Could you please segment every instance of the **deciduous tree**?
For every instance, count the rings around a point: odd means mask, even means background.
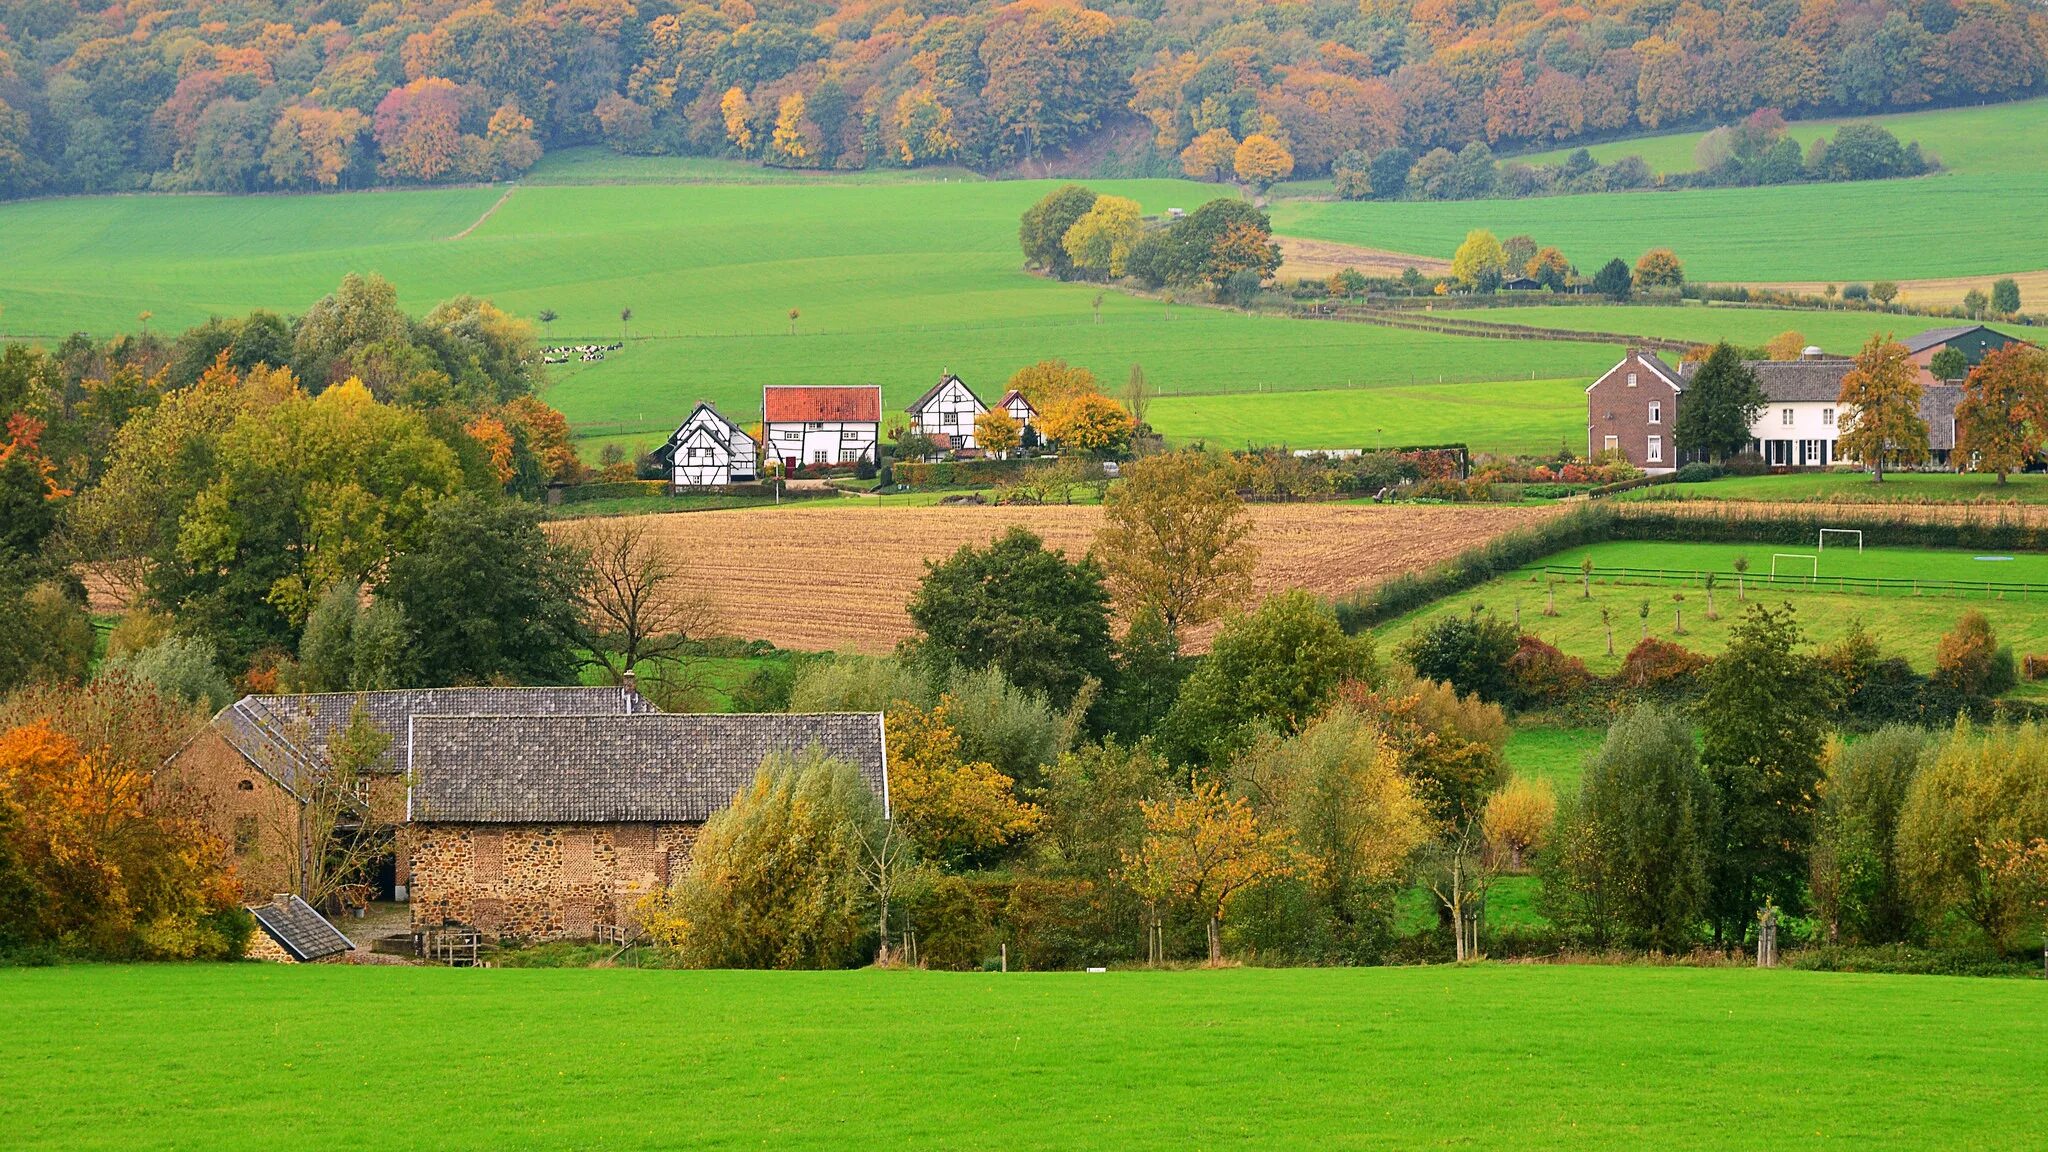
[[[1257,557],[1250,517],[1226,469],[1197,452],[1183,451],[1134,461],[1105,498],[1104,516],[1094,544],[1109,587],[1124,618],[1133,620],[1146,611],[1156,614],[1172,634],[1207,623],[1248,600]]]
[[[1497,237],[1490,231],[1479,229],[1469,232],[1454,254],[1450,273],[1466,288],[1490,292],[1500,284],[1507,266],[1506,255]]]
[[[1179,902],[1201,913],[1207,922],[1209,964],[1223,962],[1221,926],[1231,901],[1249,888],[1302,871],[1307,866],[1297,859],[1291,834],[1284,828],[1263,827],[1246,799],[1228,797],[1219,783],[1197,780],[1189,795],[1141,803],[1147,833],[1139,851],[1124,862],[1132,887],[1148,900],[1158,904]]]
[[[1063,237],[1062,244],[1072,265],[1116,277],[1123,276],[1129,253],[1142,233],[1141,208],[1135,200],[1116,196],[1101,196],[1076,220]]]
[[[1842,457],[1859,460],[1872,470],[1874,482],[1882,482],[1886,463],[1909,465],[1925,461],[1929,455],[1927,427],[1920,414],[1922,394],[1917,368],[1905,346],[1891,339],[1889,334],[1873,335],[1856,358],[1855,367],[1844,376],[1837,400],[1841,410],[1837,450]]]
[[[1294,170],[1294,157],[1284,142],[1264,133],[1254,133],[1247,136],[1236,148],[1232,165],[1238,178],[1250,184],[1256,189],[1262,191],[1274,183],[1287,178]]]
[[[1986,355],[1965,380],[1962,399],[1956,410],[1957,455],[1969,470],[1995,472],[2001,485],[2007,483],[2007,473],[2024,468],[2038,459],[2048,435],[2048,353],[2015,341]]]
[[[1016,686],[1044,695],[1062,709],[1072,703],[1088,681],[1105,682],[1111,677],[1108,601],[1099,567],[1088,557],[1073,563],[1023,527],[1012,527],[984,548],[964,545],[946,560],[927,563],[925,576],[907,609],[921,634],[913,643],[917,653],[940,669],[998,667]]]
[[[1017,799],[1012,778],[996,770],[989,762],[968,759],[950,719],[951,697],[944,697],[930,710],[900,707],[887,714],[886,724],[893,817],[920,856],[930,861],[955,868],[989,865],[1003,849],[1030,835],[1039,825],[1042,816],[1035,806]]]
[[[1678,397],[1674,438],[1677,449],[1685,456],[1720,461],[1744,451],[1752,441],[1751,427],[1766,402],[1755,373],[1743,363],[1729,343],[1717,343]]]

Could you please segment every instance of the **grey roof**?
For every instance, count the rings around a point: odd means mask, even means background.
[[[1911,352],[1916,354],[1949,342],[1954,339],[1983,327],[1983,325],[1972,324],[1966,325],[1941,327],[1929,329],[1901,341]]]
[[[410,716],[428,713],[554,715],[631,714],[655,712],[653,703],[624,687],[479,687],[364,692],[246,696],[216,715],[214,725],[253,765],[301,799],[305,774],[326,766],[330,741],[346,728],[359,700],[373,724],[393,740],[380,770],[400,773],[408,769],[404,737]]]
[[[1743,361],[1744,366],[1753,372],[1767,401],[1775,403],[1828,402],[1838,398],[1842,379],[1854,366],[1854,362],[1845,358],[1789,361]],[[1699,362],[1687,362],[1680,370],[1680,381],[1688,386],[1700,367]]]
[[[813,746],[853,764],[887,807],[889,794],[882,717],[877,713],[763,714],[657,714],[562,717],[417,715],[411,722],[411,755],[414,772],[409,801],[411,819],[420,822],[476,823],[685,823],[705,820],[754,779],[763,760],[773,753],[798,753]]]
[[[297,895],[291,895],[268,904],[248,906],[260,929],[299,961],[313,961],[352,950],[354,944],[330,922]]]
[[[1929,448],[1936,451],[1951,450],[1955,447],[1955,412],[1964,392],[1960,385],[1937,384],[1923,386],[1920,413],[1928,428]]]

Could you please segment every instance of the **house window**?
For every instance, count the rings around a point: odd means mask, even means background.
[[[1627,387],[1633,388],[1638,386],[1638,377],[1636,373],[1631,372],[1626,375],[1626,383]]]
[[[811,430],[818,430],[823,429],[825,423],[821,422],[810,422],[805,426]]]
[[[1609,435],[1604,438],[1603,452],[1612,453],[1618,451],[1618,437],[1614,435]]]
[[[788,442],[801,442],[803,438],[803,433],[799,430],[789,430],[787,431],[779,431],[775,434],[777,439]]]
[[[1794,410],[1790,408],[1785,408],[1781,410],[1781,425],[1785,426],[1789,426],[1793,425],[1795,421]]]
[[[247,855],[256,848],[258,839],[258,820],[252,816],[244,816],[235,818],[233,829],[233,850],[236,855]]]
[[[1653,463],[1658,463],[1662,461],[1662,452],[1663,440],[1661,436],[1649,436],[1647,442],[1646,462]]]
[[[813,463],[820,464],[824,464],[829,463],[829,454],[824,451],[814,451],[813,456]]]
[[[1661,404],[1657,402],[1651,402],[1648,407],[1648,423],[1653,424],[1661,424]]]
[[[867,438],[864,433],[857,431],[841,430],[841,444],[863,444]]]
[[[1821,422],[1824,427],[1833,427],[1835,424],[1835,410],[1832,408],[1823,408],[1821,415]]]

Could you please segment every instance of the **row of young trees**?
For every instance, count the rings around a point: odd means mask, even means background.
[[[186,0],[116,10],[61,0],[11,13],[0,32],[0,196],[149,187],[237,191],[488,178],[524,171],[546,149],[602,141],[623,152],[742,155],[782,165],[842,168],[957,162],[989,169],[1040,160],[1124,119],[1151,127],[1136,166],[1168,171],[1185,151],[1252,181],[1330,169],[1341,157],[1470,145],[1539,144],[1739,117],[1757,108],[1839,113],[2014,98],[2039,89],[2048,55],[2048,26],[2028,6],[1995,0],[1968,6],[1895,0],[1859,7],[1669,10],[1641,4],[1605,12],[1450,11],[1402,1],[1364,11],[1287,7],[1241,12],[1129,13],[1067,3],[975,3],[933,13],[831,5],[784,11],[735,0],[653,8],[329,7],[296,0],[253,13],[220,13]]]

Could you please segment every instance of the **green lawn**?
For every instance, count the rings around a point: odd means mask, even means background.
[[[1844,123],[1875,123],[1890,129],[1902,142],[1917,141],[1952,171],[2035,174],[2048,159],[2048,98],[2020,102],[1852,118],[1804,120],[1789,124],[1788,134],[1805,146],[1821,135],[1831,136]],[[1630,155],[1639,155],[1661,174],[1695,171],[1694,152],[1705,131],[1690,131],[1617,140],[1590,146],[1588,150],[1602,163]],[[1563,148],[1541,153],[1517,156],[1510,159],[1533,164],[1560,164],[1574,148]]]
[[[1751,500],[1781,502],[1826,502],[1999,503],[2048,504],[2048,474],[2022,474],[2010,476],[2006,485],[1999,485],[1995,476],[1976,474],[1923,473],[1891,473],[1879,484],[1867,474],[1852,472],[1825,472],[1725,478],[1698,484],[1655,485],[1625,494],[1628,499],[1650,501],[1685,500]]]
[[[0,1127],[10,1148],[864,1148],[1343,1149],[1450,1147],[1540,1149],[2036,1149],[2048,1105],[2048,1050],[2035,1041],[2048,993],[2042,982],[1693,969],[1485,965],[1472,967],[1023,975],[698,973],[620,970],[458,970],[224,966],[79,967],[0,973]]]
[[[1423,384],[1360,389],[1165,397],[1154,400],[1148,419],[1161,433],[1179,442],[1199,438],[1219,446],[1284,445],[1298,448],[1371,447],[1461,441],[1484,453],[1546,454],[1584,438],[1585,421],[1584,379],[1462,384]]]
[[[1575,789],[1581,777],[1585,760],[1601,746],[1607,733],[1602,729],[1517,724],[1511,731],[1503,755],[1510,768],[1519,775],[1550,780],[1561,794]]]
[[[1923,672],[1932,669],[1936,641],[1965,610],[1978,609],[1989,618],[2001,642],[2020,654],[2048,652],[2048,555],[2021,553],[2006,561],[1977,560],[1976,553],[1870,547],[1860,556],[1850,547],[1831,547],[1817,555],[1822,589],[1828,576],[1877,576],[1922,580],[1921,594],[1818,591],[1789,576],[1769,582],[1773,552],[1816,554],[1813,546],[1611,542],[1563,551],[1542,562],[1569,572],[1545,576],[1532,568],[1445,599],[1382,626],[1378,631],[1390,643],[1406,636],[1418,625],[1441,615],[1468,613],[1474,603],[1509,619],[1519,610],[1522,628],[1584,660],[1595,674],[1612,674],[1646,629],[1640,606],[1648,601],[1647,633],[1710,654],[1721,651],[1740,612],[1734,558],[1746,555],[1751,569],[1741,583],[1748,599],[1793,604],[1807,640],[1820,645],[1841,637],[1858,620],[1887,653],[1902,656]],[[1590,555],[1598,567],[1658,570],[1675,579],[1709,570],[1718,573],[1714,600],[1719,620],[1708,620],[1706,592],[1697,584],[1593,581],[1590,599],[1582,597],[1576,569]],[[1946,580],[2035,582],[2043,589],[2024,597],[2016,593],[1997,598],[1945,586]],[[1806,561],[1780,561],[1780,573],[1811,571]],[[1600,618],[1603,607],[1611,616],[1614,656],[1607,655],[1608,626]],[[1543,615],[1555,580],[1555,616]],[[1685,633],[1676,632],[1681,608]]]

